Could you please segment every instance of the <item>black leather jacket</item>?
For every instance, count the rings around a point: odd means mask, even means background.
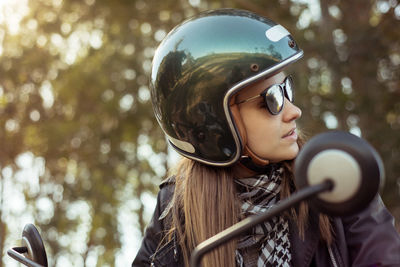
[[[292,254],[292,263],[294,267],[319,266],[345,267],[350,266],[392,266],[400,267],[400,237],[394,226],[394,219],[385,207],[378,195],[364,211],[354,215],[342,218],[333,218],[332,224],[335,234],[333,244],[328,247],[325,243],[320,241],[317,219],[319,215],[311,211],[309,226],[306,231],[304,241],[298,235],[295,224],[291,222],[291,231],[290,235]],[[157,250],[158,245],[162,238],[162,233],[165,229],[163,220],[158,219],[172,198],[174,187],[174,179],[168,179],[160,185],[160,191],[157,198],[157,203],[153,217],[146,230],[142,244],[131,266],[170,266],[176,267],[183,266],[183,258],[175,239]]]

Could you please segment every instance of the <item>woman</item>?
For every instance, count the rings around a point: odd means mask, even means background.
[[[302,57],[303,53],[287,30],[280,25],[250,12],[231,9],[222,9],[203,13],[179,25],[170,32],[160,45],[154,56],[151,80],[153,105],[156,117],[172,146],[184,157],[172,175],[161,184],[154,215],[146,230],[142,245],[132,266],[188,266],[191,252],[199,243],[247,217],[267,210],[281,199],[286,198],[296,190],[291,169],[292,162],[298,153],[301,143],[296,127],[296,121],[301,115],[301,110],[293,104],[293,84],[291,78],[283,72],[286,67]],[[369,208],[356,215],[345,218],[330,218],[313,210],[303,203],[298,207],[256,227],[236,240],[230,242],[203,257],[202,266],[361,266],[379,265],[400,266],[400,239],[393,225],[393,219],[377,197]]]

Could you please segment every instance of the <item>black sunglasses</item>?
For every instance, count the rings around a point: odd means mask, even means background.
[[[292,104],[294,100],[293,83],[291,76],[287,76],[283,82],[279,84],[274,84],[270,86],[264,90],[258,95],[249,98],[241,101],[235,104],[241,104],[255,99],[259,97],[263,97],[264,101],[269,112],[273,115],[278,115],[282,111],[284,104],[284,97],[286,97]]]

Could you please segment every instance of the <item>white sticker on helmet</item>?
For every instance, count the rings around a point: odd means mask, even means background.
[[[186,152],[193,153],[195,152],[195,149],[193,145],[188,142],[180,140],[179,140],[168,135],[166,135],[170,142],[176,146],[178,148]]]
[[[275,42],[279,41],[286,36],[290,35],[290,34],[283,26],[279,25],[275,25],[266,31],[265,34],[268,39],[274,42]]]

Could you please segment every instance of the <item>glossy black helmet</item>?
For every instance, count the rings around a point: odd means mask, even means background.
[[[283,27],[270,20],[247,11],[232,9],[220,9],[206,12],[185,21],[173,29],[161,43],[155,53],[153,61],[151,77],[151,93],[155,115],[170,144],[182,155],[207,164],[217,166],[228,166],[236,162],[245,151],[246,145],[245,135],[241,129],[240,121],[234,121],[231,105],[234,100],[234,95],[244,87],[262,78],[274,75],[288,65],[300,58],[303,54],[288,31]]]

